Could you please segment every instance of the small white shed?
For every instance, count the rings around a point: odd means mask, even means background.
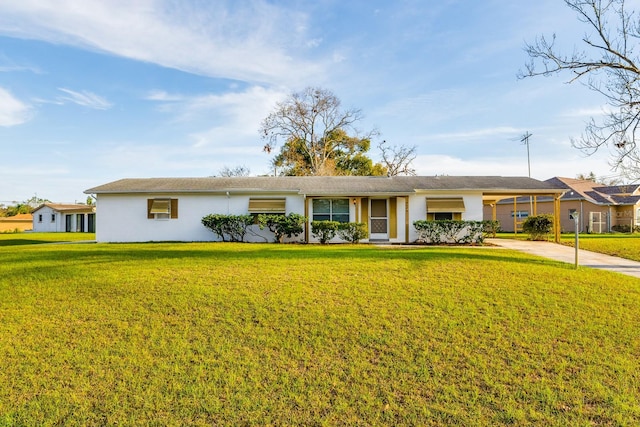
[[[95,206],[82,204],[66,204],[44,203],[33,211],[33,232],[95,232]]]

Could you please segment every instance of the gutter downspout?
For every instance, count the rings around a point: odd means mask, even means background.
[[[231,214],[230,213],[230,195],[229,191],[226,192],[227,202],[227,215]]]

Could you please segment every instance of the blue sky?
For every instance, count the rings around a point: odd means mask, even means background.
[[[261,120],[289,93],[314,85],[334,91],[346,108],[360,108],[366,118],[358,124],[362,130],[379,129],[382,139],[397,145],[418,146],[414,167],[419,174],[527,176],[527,149],[517,139],[530,131],[531,176],[538,179],[592,172],[599,176],[613,176],[606,151],[589,157],[571,147],[570,138],[579,137],[589,117],[603,113],[603,100],[580,84],[566,84],[567,76],[518,80],[515,75],[527,60],[523,44],[541,34],[557,33],[561,44],[570,51],[586,30],[561,0],[516,1],[508,0],[459,1],[293,0],[289,1],[121,0],[0,0],[0,204],[26,200],[35,195],[58,202],[85,201],[84,189],[124,177],[213,176],[226,166],[245,165],[253,175],[269,173],[270,156],[265,154],[258,130]],[[378,152],[374,147],[369,155],[378,161]]]

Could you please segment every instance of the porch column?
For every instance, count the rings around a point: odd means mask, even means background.
[[[553,219],[554,237],[555,243],[560,243],[561,228],[560,219],[560,199],[561,195],[557,194],[554,197],[554,221]]]
[[[409,243],[409,196],[405,196],[405,243]]]

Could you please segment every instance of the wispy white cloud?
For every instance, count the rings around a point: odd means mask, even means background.
[[[89,91],[83,91],[79,92],[64,88],[57,88],[67,95],[59,96],[59,100],[71,102],[89,108],[101,110],[106,110],[112,107],[114,105],[104,98]]]
[[[528,172],[526,157],[476,157],[472,159],[466,159],[452,155],[419,155],[414,162],[414,166],[418,175],[484,176],[527,176]],[[599,153],[593,156],[585,156],[574,150],[562,156],[537,158],[532,165],[532,177],[543,180],[556,176],[572,177],[592,171],[598,176],[605,176],[613,174],[606,160],[606,153]]]
[[[306,15],[286,9],[262,0],[247,2],[220,1],[214,2],[171,2],[167,0],[141,0],[133,2],[126,0],[84,0],[80,2],[73,0],[25,0],[17,2],[0,2],[0,34],[77,46],[156,64],[202,75],[248,81],[274,83],[291,83],[300,82],[314,75],[321,75],[325,67],[320,61],[311,61],[301,57],[293,57],[289,47],[318,43],[312,38],[306,40]]]
[[[212,145],[220,147],[228,147],[229,141],[238,141],[241,145],[243,141],[254,141],[255,147],[260,147],[258,130],[260,123],[274,107],[275,103],[287,96],[284,92],[277,90],[268,90],[261,87],[251,87],[247,91],[236,93],[229,93],[221,95],[212,95],[194,99],[186,105],[186,114],[198,114],[204,112],[212,112],[223,120],[206,131],[195,132],[190,135],[197,147]]]
[[[453,132],[430,135],[426,138],[441,141],[459,141],[472,142],[476,140],[491,137],[502,139],[513,137],[525,132],[527,130],[513,127],[503,126],[499,127],[477,129],[461,132]]]
[[[260,123],[274,107],[276,102],[286,97],[286,91],[279,89],[268,89],[258,86],[252,86],[243,91],[233,91],[220,94],[208,94],[193,96],[170,93],[163,91],[154,91],[145,98],[149,100],[159,102],[158,108],[161,112],[172,115],[174,121],[199,123],[203,121],[210,124],[207,129],[193,132],[189,135],[195,147],[203,147],[211,145],[217,146],[222,149],[228,149],[231,141],[241,144],[246,140],[256,141],[259,137],[258,128]]]
[[[32,110],[30,106],[15,97],[6,89],[0,88],[0,126],[5,127],[9,127],[19,125],[28,121],[31,117]]]

